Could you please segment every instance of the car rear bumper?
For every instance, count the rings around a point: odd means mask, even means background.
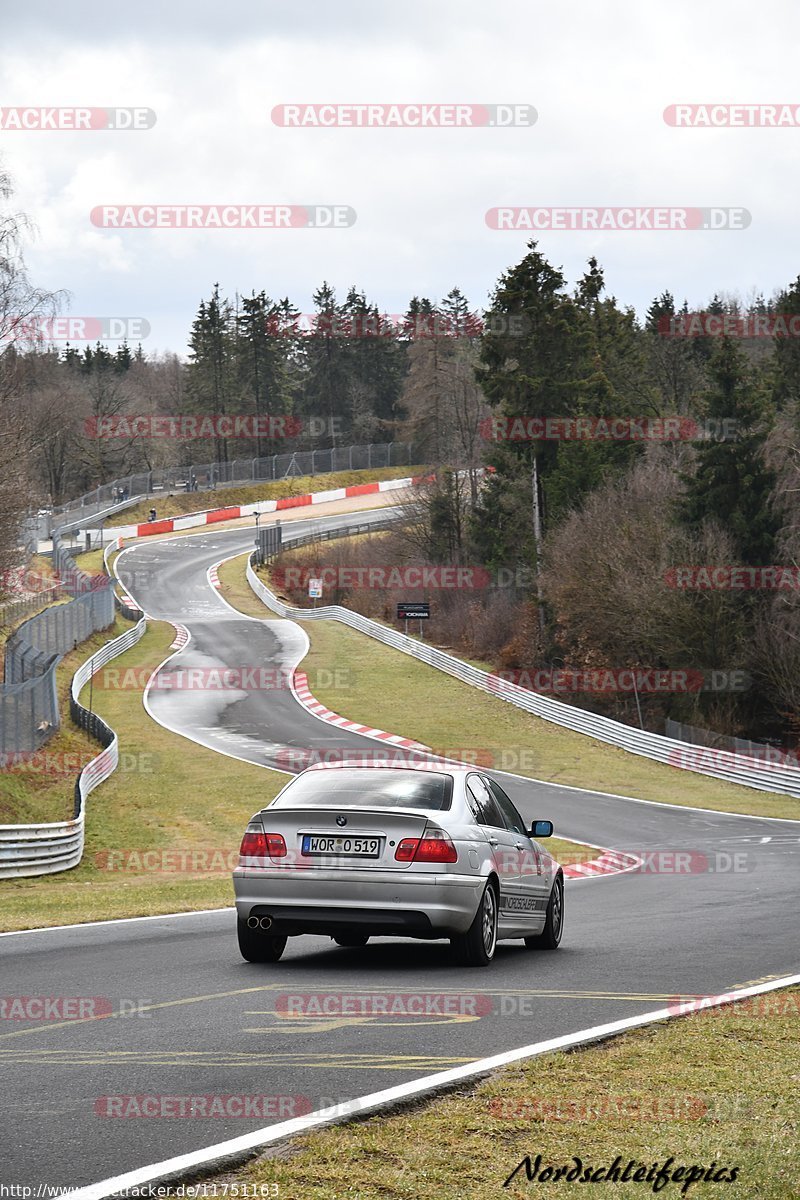
[[[362,872],[341,871],[299,872],[239,868],[233,873],[237,913],[244,920],[251,916],[273,918],[269,933],[282,934],[318,933],[329,934],[362,932],[366,934],[425,937],[437,937],[466,932],[475,916],[485,881],[477,877],[447,873],[377,872],[366,881]]]

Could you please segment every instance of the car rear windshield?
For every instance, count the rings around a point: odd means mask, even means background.
[[[451,808],[453,785],[453,777],[445,774],[403,769],[336,770],[311,772],[298,777],[274,803],[273,807],[290,808],[307,805],[317,807],[344,807],[349,805],[386,808],[414,808],[443,811]]]

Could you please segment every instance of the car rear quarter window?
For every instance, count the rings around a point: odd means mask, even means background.
[[[495,780],[487,779],[486,781],[493,794],[504,817],[507,828],[513,832],[528,836],[526,827],[523,820],[510,799]]]
[[[337,770],[310,772],[297,777],[275,801],[272,808],[319,807],[341,807],[354,806],[374,808],[415,808],[438,811],[449,810],[452,802],[453,778],[448,774],[404,769],[348,770]]]
[[[472,798],[473,803],[471,807],[477,808],[477,818],[479,824],[496,828],[505,829],[506,825],[500,809],[494,796],[490,791],[481,777],[477,775],[470,775],[467,781],[467,789]]]

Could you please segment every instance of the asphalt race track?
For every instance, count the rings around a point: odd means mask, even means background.
[[[800,825],[651,805],[504,776],[503,783],[526,818],[553,818],[558,834],[624,850],[688,850],[706,867],[686,874],[647,871],[568,883],[565,939],[558,953],[531,953],[520,943],[501,945],[490,969],[472,970],[452,966],[445,944],[379,939],[360,950],[342,950],[325,938],[292,938],[279,965],[246,965],[238,955],[232,910],[19,934],[0,938],[4,995],[34,996],[103,996],[140,1014],[79,1022],[2,1021],[0,1048],[4,1085],[0,1097],[0,1179],[9,1183],[77,1187],[230,1138],[279,1120],[532,1042],[652,1010],[676,995],[716,994],[753,981],[797,971],[800,897]],[[170,666],[295,666],[306,640],[292,622],[238,617],[206,582],[210,565],[252,545],[252,527],[136,545],[120,557],[119,573],[148,615],[185,624],[192,639]],[[288,690],[248,691],[190,699],[154,689],[149,696],[150,711],[169,728],[221,751],[270,767],[285,746],[375,751],[377,743],[322,723],[300,707]],[[456,1016],[292,1018],[281,994],[341,992],[420,994],[451,998]],[[95,1112],[100,1096],[141,1095],[269,1097],[256,1115],[239,1118],[113,1118]],[[293,527],[353,522],[351,516],[292,523]]]

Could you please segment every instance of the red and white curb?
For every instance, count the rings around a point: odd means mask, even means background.
[[[169,648],[173,650],[178,650],[184,647],[190,639],[189,631],[185,626],[171,622],[176,632],[176,636]]]
[[[338,727],[350,731],[407,749],[429,752],[430,748],[416,741],[396,735],[352,721],[337,714],[316,700],[310,691],[306,674],[297,670],[293,677],[293,690],[298,700],[307,710],[320,719]]]
[[[129,593],[123,591],[123,595],[120,598],[121,602],[132,611],[142,613],[142,609],[132,598]]]
[[[208,572],[208,579],[212,587],[219,589],[221,585],[218,574],[217,566],[215,565],[210,568]]]
[[[606,850],[598,857],[585,862],[563,865],[564,876],[571,879],[592,878],[629,872],[637,869],[642,861],[633,855],[611,850]]]
[[[431,748],[418,742],[352,721],[332,711],[316,699],[309,689],[307,675],[300,671],[295,671],[293,677],[293,691],[300,703],[316,717],[338,727],[408,749],[432,753]],[[597,857],[585,862],[563,865],[564,877],[570,879],[592,878],[628,872],[636,869],[642,860],[632,855],[592,846],[587,843],[578,843],[603,852]]]
[[[179,517],[114,528],[113,532],[118,541],[118,549],[122,539],[151,536],[216,523],[225,522],[243,517],[326,503],[343,499],[404,489],[422,482],[426,476],[416,476],[371,482],[307,494],[260,501],[244,505],[232,506],[188,514]]]

